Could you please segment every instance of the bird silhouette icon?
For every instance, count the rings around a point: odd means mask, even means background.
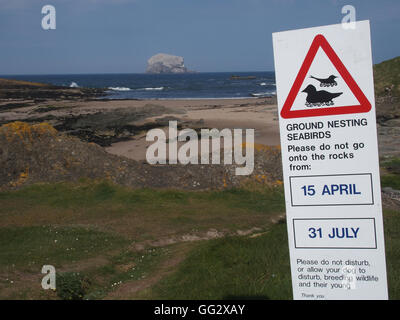
[[[311,75],[310,78],[314,79],[320,82],[320,86],[323,87],[328,87],[332,86],[332,87],[337,85],[337,82],[334,80],[338,77],[334,75],[331,75],[327,78],[324,79],[315,77]]]
[[[342,92],[334,93],[329,92],[324,90],[317,91],[314,85],[309,85],[301,92],[303,92],[307,93],[306,102],[306,106],[309,107],[326,105],[327,106],[335,104],[332,100],[333,99],[342,95]]]

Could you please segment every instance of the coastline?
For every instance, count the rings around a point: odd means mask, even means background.
[[[0,79],[0,125],[15,121],[24,121],[30,123],[48,122],[60,131],[77,137],[86,142],[93,142],[105,148],[107,152],[128,157],[137,160],[143,160],[148,143],[144,142],[144,131],[155,128],[162,128],[168,126],[168,119],[178,121],[179,128],[191,128],[195,129],[206,128],[215,128],[219,129],[228,128],[255,128],[255,143],[270,146],[280,144],[276,96],[266,97],[203,98],[190,98],[114,99],[107,94],[107,89],[93,89],[81,87],[65,87],[19,80]],[[399,144],[395,127],[395,120],[391,114],[392,102],[379,96],[377,100],[377,115],[380,156],[399,154]]]
[[[72,135],[77,136],[82,140],[89,142],[94,142],[104,147],[107,152],[139,161],[145,160],[146,149],[151,143],[145,141],[146,132],[150,129],[157,128],[163,129],[167,127],[170,120],[177,120],[179,129],[188,128],[196,129],[207,128],[214,128],[219,129],[230,128],[255,129],[255,143],[265,145],[279,145],[279,133],[276,100],[273,96],[269,98],[213,99],[145,99],[141,100],[115,99],[102,99],[95,98],[61,99],[25,99],[1,100],[0,105],[0,123],[5,124],[14,121],[25,121],[30,123],[47,122],[60,131]]]
[[[3,159],[7,172],[13,172],[0,177],[0,188],[18,188],[24,185],[39,182],[76,181],[85,177],[91,179],[107,179],[116,183],[131,187],[172,188],[196,190],[225,188],[260,179],[259,183],[276,183],[281,180],[278,117],[275,98],[213,99],[172,99],[168,100],[150,99],[114,100],[97,98],[105,93],[100,90],[93,91],[83,88],[73,88],[59,87],[42,84],[34,86],[26,82],[13,81],[12,88],[3,85],[0,78],[0,122],[4,144]],[[146,141],[146,135],[152,128],[168,131],[170,121],[176,121],[178,132],[189,127],[199,133],[204,129],[254,129],[254,136],[255,166],[250,176],[235,176],[236,164],[190,165],[153,165],[147,162],[146,155],[147,148],[155,141]],[[201,155],[212,151],[201,148]],[[223,152],[224,141],[220,141],[221,151]],[[178,148],[186,142],[178,142]],[[8,97],[11,91],[14,98]]]

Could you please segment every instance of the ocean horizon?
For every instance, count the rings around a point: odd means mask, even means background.
[[[246,98],[269,97],[276,94],[275,81],[275,74],[272,70],[263,72],[203,72],[176,74],[119,73],[93,74],[60,74],[38,75],[0,75],[4,78],[36,82],[69,87],[106,88],[106,94],[102,99],[158,99],[162,100],[177,99],[237,99]],[[235,78],[231,78],[231,76],[239,76]]]

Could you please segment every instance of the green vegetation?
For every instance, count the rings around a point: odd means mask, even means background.
[[[87,277],[77,272],[67,272],[65,273],[61,273],[57,275],[57,295],[63,300],[82,300],[89,289],[90,285],[90,282]]]
[[[286,224],[278,224],[272,226],[269,232],[255,238],[235,237],[215,240],[200,244],[191,252],[187,258],[173,274],[165,278],[151,289],[143,293],[139,298],[152,299],[287,299],[292,299]],[[387,269],[388,275],[389,297],[394,301],[400,299],[400,271],[398,267],[400,260],[400,218],[399,211],[391,210],[384,210],[384,217]]]
[[[382,62],[378,64],[374,65],[374,72],[375,92],[377,96],[385,95],[385,89],[390,88],[393,95],[400,97],[400,56],[392,59]]]
[[[32,205],[44,204],[57,208],[75,208],[97,206],[100,204],[111,204],[118,203],[128,209],[137,205],[158,207],[163,206],[165,201],[167,205],[184,204],[188,204],[193,201],[203,202],[202,201],[212,202],[216,204],[223,200],[225,205],[231,208],[239,207],[261,212],[279,210],[284,209],[283,204],[283,193],[281,188],[267,188],[256,191],[252,191],[243,189],[233,189],[218,191],[209,191],[197,192],[170,190],[132,189],[112,184],[106,181],[100,182],[84,181],[80,184],[59,183],[53,184],[40,184],[28,186],[17,191],[3,192],[0,193],[0,200],[14,199],[12,200],[22,199]],[[266,202],[272,206],[265,207]]]
[[[77,227],[32,226],[22,227],[4,227],[0,229],[0,267],[8,267],[13,266],[27,270],[40,269],[43,264],[51,264],[58,265],[66,263],[73,263],[78,260],[87,259],[97,255],[105,253],[128,243],[127,240],[116,235],[108,234],[87,228]]]
[[[291,281],[287,240],[286,224],[279,224],[274,226],[266,233],[254,238],[244,237],[234,237],[214,240],[199,244],[188,256],[176,272],[164,279],[141,298],[162,299],[292,299]]]
[[[387,170],[391,173],[398,174],[400,175],[400,159],[395,157],[382,161],[381,166]]]
[[[219,191],[191,192],[168,190],[158,190],[142,189],[134,190],[104,182],[84,182],[79,184],[69,184],[65,183],[33,185],[17,191],[0,193],[0,226],[41,225],[82,225],[91,226],[95,225],[98,230],[117,233],[135,241],[158,239],[176,234],[180,234],[196,232],[205,232],[210,229],[225,230],[229,232],[235,232],[239,229],[257,227],[263,227],[268,224],[272,216],[284,211],[284,204],[282,188],[268,188],[256,191],[237,189]]]
[[[110,257],[107,264],[87,270],[86,275],[91,279],[96,279],[94,283],[91,284],[90,290],[84,297],[84,299],[99,299],[104,298],[107,294],[112,293],[125,283],[131,281],[145,281],[158,267],[160,263],[167,258],[169,254],[169,250],[164,248],[153,248],[138,252],[133,252],[127,247],[125,247],[115,256]],[[115,298],[126,299],[125,296],[116,295]]]
[[[382,188],[386,187],[390,187],[394,189],[400,190],[400,159],[395,157],[392,157],[392,158],[384,160],[381,161],[381,167],[384,168],[384,172],[381,177],[381,184]]]
[[[388,280],[389,290],[389,295],[390,299],[395,300],[400,300],[400,271],[399,267],[400,259],[400,218],[399,211],[391,210],[385,210],[384,215],[385,246],[387,267]]]
[[[292,299],[286,223],[272,224],[284,210],[284,199],[282,188],[268,188],[260,190],[235,189],[231,190],[198,192],[166,190],[132,190],[105,182],[83,181],[77,185],[64,183],[35,185],[11,192],[0,192],[0,299],[99,299],[103,298],[116,299]],[[384,217],[390,299],[400,299],[400,271],[397,267],[400,261],[400,216],[398,210],[384,210]],[[45,291],[40,287],[41,268],[45,264],[55,265],[57,272],[57,292]],[[151,247],[152,241],[181,239],[185,235],[204,235],[211,229],[223,231],[226,237],[204,241],[166,241],[158,247]],[[392,173],[382,175],[382,181],[394,187],[398,174]],[[235,235],[237,230],[248,230],[254,231],[242,236]],[[393,159],[387,161],[387,170],[397,162]]]
[[[397,190],[400,190],[400,177],[399,175],[389,174],[390,175],[385,175],[381,177],[381,184],[382,188],[386,187],[390,187]]]
[[[196,246],[196,242],[180,243],[181,236],[194,237],[206,237],[208,230],[217,230],[226,234],[235,234],[239,230],[250,230],[257,227],[260,232],[270,227],[271,219],[284,212],[283,188],[268,188],[254,191],[239,189],[218,191],[196,192],[142,189],[134,190],[104,182],[83,181],[78,184],[61,183],[32,185],[16,191],[0,192],[0,273],[6,271],[8,275],[5,281],[0,281],[0,292],[12,291],[0,297],[29,298],[57,298],[57,295],[44,295],[40,287],[41,267],[45,264],[54,265],[59,272],[78,272],[90,280],[90,285],[82,296],[86,299],[95,299],[102,298],[116,291],[128,281],[145,281],[155,272],[170,272],[169,262],[179,263],[177,256],[184,260],[184,252],[189,251]],[[18,280],[20,272],[27,275],[36,275],[37,279],[31,284],[36,290],[25,290],[27,286],[26,281]],[[65,293],[61,296],[66,299],[72,298],[71,288],[80,288],[74,279],[67,281]],[[164,239],[160,248],[149,247],[149,241],[158,241]],[[148,248],[137,251],[136,246]],[[176,242],[171,246],[167,245]]]

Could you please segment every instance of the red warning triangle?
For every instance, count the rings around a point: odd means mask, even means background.
[[[281,111],[281,116],[284,118],[295,118],[319,116],[336,115],[367,112],[371,110],[371,104],[361,90],[337,55],[324,36],[319,33],[314,39],[295,80]],[[318,50],[321,47],[325,53],[337,70],[358,101],[359,105],[329,107],[300,110],[291,110],[291,109]]]

